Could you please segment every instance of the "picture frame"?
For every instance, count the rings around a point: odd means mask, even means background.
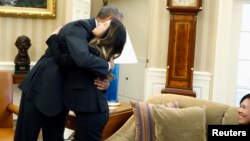
[[[20,17],[24,17],[39,18],[55,18],[56,16],[56,0],[46,0],[42,1],[43,2],[45,6],[37,8],[38,7],[26,6],[24,5],[27,3],[23,3],[19,2],[20,3],[18,4],[22,6],[17,6],[16,7],[18,0],[12,0],[7,1],[10,4],[6,3],[8,4],[4,3],[9,6],[7,6],[3,5],[3,2],[7,2],[3,0],[2,1],[0,0],[0,16]],[[38,1],[37,3],[35,3],[36,1],[31,1],[32,3],[32,5],[39,6],[38,3],[39,2],[41,3],[41,1]]]

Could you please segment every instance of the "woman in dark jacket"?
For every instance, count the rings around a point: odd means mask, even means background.
[[[106,74],[104,77],[90,70],[86,64],[86,69],[77,66],[73,66],[69,63],[67,55],[67,51],[64,50],[61,45],[61,36],[59,31],[58,39],[59,45],[55,45],[50,47],[50,49],[57,63],[60,67],[64,74],[63,95],[63,101],[68,109],[74,111],[76,118],[76,128],[77,140],[84,141],[89,141],[87,140],[96,141],[102,140],[101,139],[102,132],[108,120],[109,114],[109,110],[108,106],[105,92],[97,89],[93,83],[96,77],[106,79],[104,78],[108,77],[112,78],[112,75]],[[126,29],[120,21],[116,19],[112,19],[112,20],[98,25],[97,27],[92,30],[92,32],[95,36],[89,43],[89,50],[94,54],[106,60],[114,59],[120,56],[126,41]]]

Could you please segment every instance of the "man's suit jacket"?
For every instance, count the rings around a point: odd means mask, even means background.
[[[55,46],[50,48],[54,57],[55,57],[57,63],[64,72],[63,97],[63,101],[67,108],[74,111],[81,112],[102,112],[108,110],[108,106],[106,96],[104,92],[97,89],[98,88],[94,85],[94,81],[97,77],[106,78],[108,71],[108,62],[101,58],[91,53],[88,43],[93,37],[92,33],[92,29],[96,26],[94,19],[89,19],[87,20],[79,20],[66,25],[60,30],[58,37],[60,42],[58,46]]]
[[[31,100],[38,109],[43,113],[48,116],[53,116],[57,114],[63,109],[62,96],[62,82],[63,82],[62,78],[61,73],[58,66],[54,60],[50,51],[47,49],[45,53],[38,61],[35,65],[29,72],[26,76],[24,80],[22,81],[18,87],[20,88],[27,99]],[[52,36],[46,41],[49,46],[54,44],[58,42],[56,36]]]

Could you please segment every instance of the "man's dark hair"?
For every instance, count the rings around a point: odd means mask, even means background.
[[[246,99],[250,99],[250,93],[249,93],[245,95],[244,95],[240,101],[240,105],[242,102],[243,101]]]
[[[107,17],[112,16],[112,18],[117,18],[115,19],[121,20],[123,17],[123,15],[121,11],[116,7],[112,5],[108,5],[103,7],[102,7],[97,15],[97,19],[98,18],[102,19]]]

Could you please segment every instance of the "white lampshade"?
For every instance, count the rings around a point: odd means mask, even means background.
[[[137,56],[136,58],[135,52],[133,48],[133,46],[131,41],[127,30],[126,29],[127,37],[126,35],[126,40],[123,51],[122,52],[120,56],[114,60],[114,63],[119,64],[131,64],[138,63]]]

